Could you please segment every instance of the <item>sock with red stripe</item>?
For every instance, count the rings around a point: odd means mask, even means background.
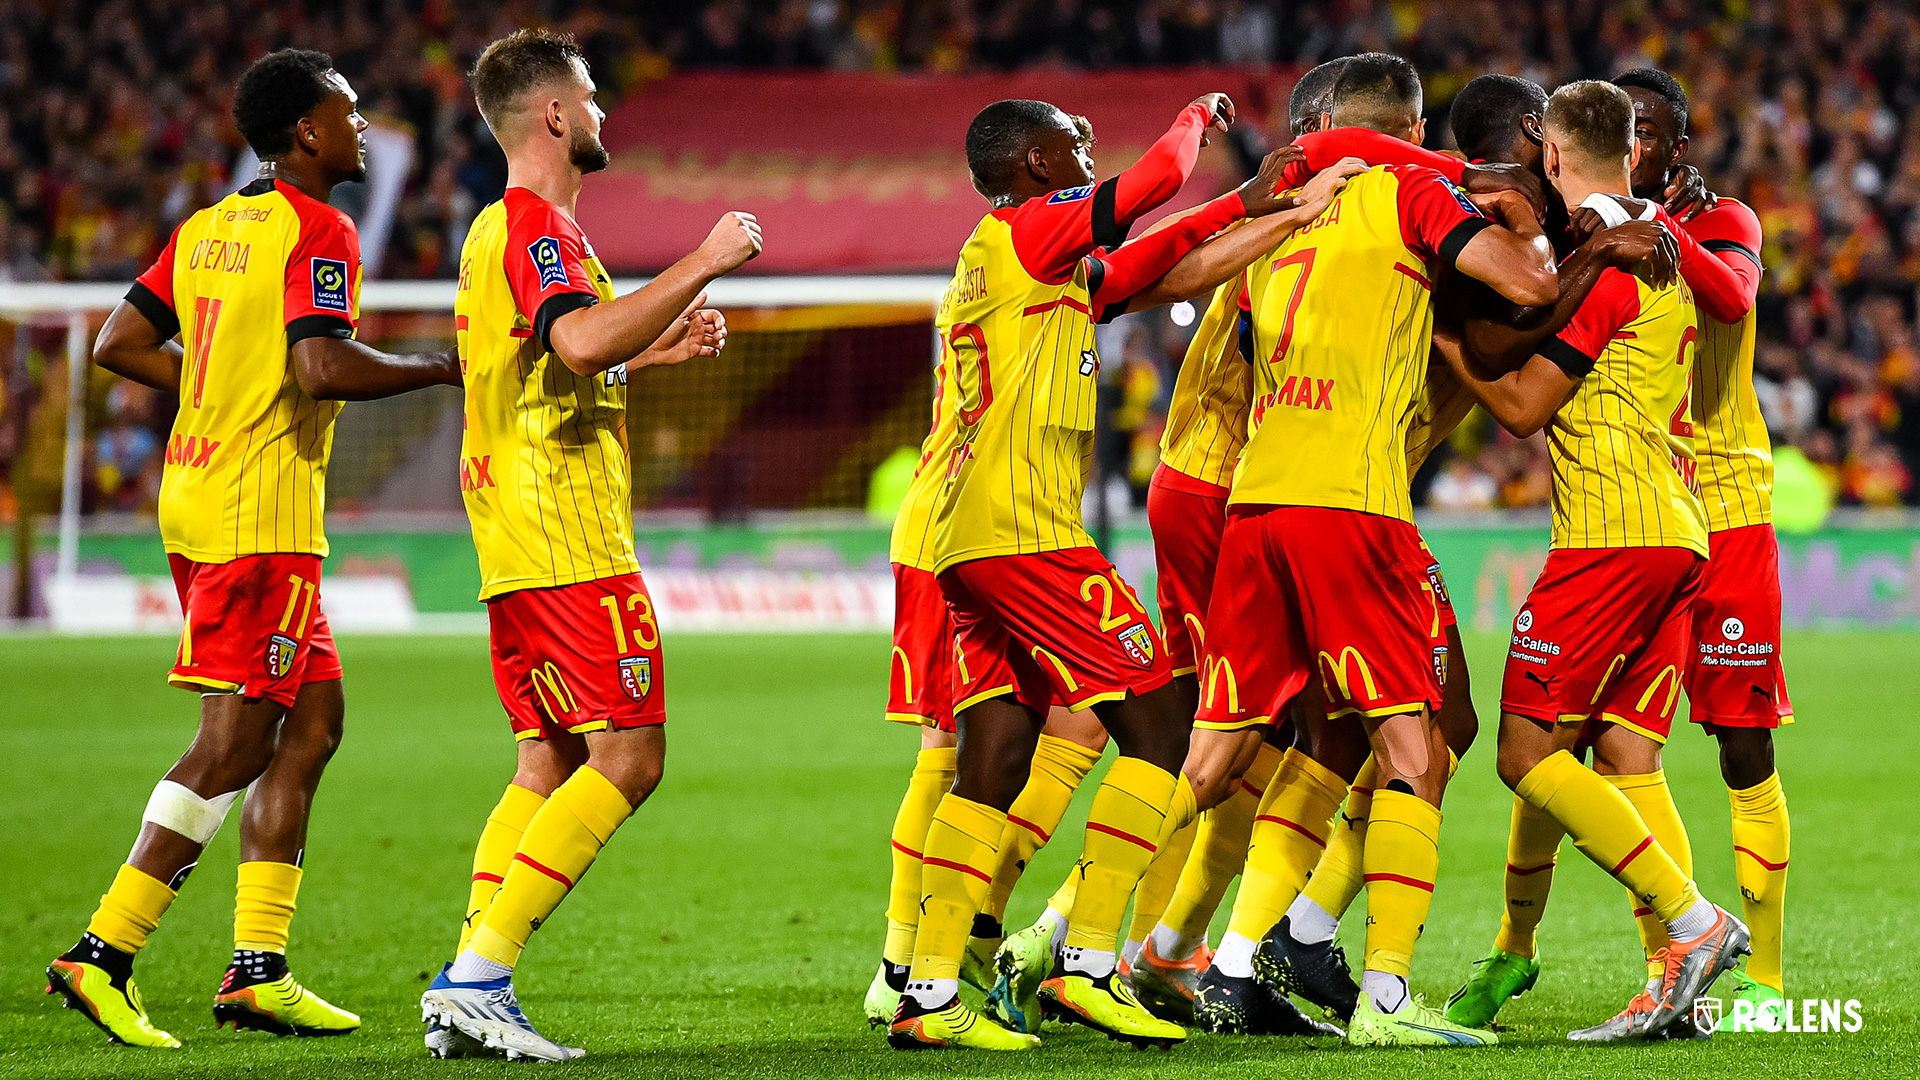
[[[1674,931],[1674,921],[1692,915],[1702,900],[1693,882],[1657,842],[1633,806],[1621,792],[1563,749],[1548,756],[1527,773],[1516,787],[1516,793],[1557,820],[1587,857],[1622,883]],[[1675,939],[1684,941],[1690,936],[1682,931]]]
[[[1097,978],[1112,971],[1122,921],[1129,900],[1166,832],[1185,824],[1194,814],[1193,790],[1179,777],[1140,758],[1121,756],[1114,762],[1096,793],[1089,814],[1085,844],[1078,866],[1079,883],[1063,951],[1068,968]],[[1175,798],[1184,792],[1184,806]]]
[[[533,930],[545,923],[633,808],[614,784],[595,769],[583,766],[555,790],[532,818],[500,886],[467,947],[456,962],[452,978],[461,982],[462,962],[473,957],[510,969],[515,965]]]
[[[981,911],[997,922],[1003,919],[1010,895],[1033,855],[1051,839],[1080,784],[1100,760],[1101,753],[1054,735],[1042,734],[1037,743],[1028,780],[1008,812],[991,883]]]
[[[1205,941],[1207,930],[1229,887],[1244,866],[1257,809],[1283,758],[1283,751],[1263,741],[1251,766],[1226,801],[1199,816],[1194,843],[1166,909],[1154,934],[1156,951],[1167,959],[1186,959]]]
[[[1265,792],[1254,823],[1242,881],[1229,924],[1229,933],[1255,943],[1280,919],[1300,891],[1325,848],[1333,815],[1348,791],[1343,779],[1296,749],[1289,749]]]
[[[510,784],[488,818],[475,851],[467,911],[462,923],[455,956],[464,951],[474,931],[480,924],[511,863],[529,823],[546,799],[528,789]]]
[[[1655,841],[1668,853],[1683,874],[1692,877],[1693,863],[1689,837],[1675,805],[1663,771],[1646,774],[1611,775],[1605,778],[1629,800],[1646,824]],[[1671,944],[1665,924],[1654,916],[1651,908],[1629,893],[1629,904],[1638,925],[1650,979],[1664,977],[1664,963],[1655,961],[1655,953]]]
[[[942,1007],[957,991],[957,981],[969,931],[991,881],[999,844],[1007,824],[1007,815],[1000,810],[949,792],[940,802],[928,832],[923,861],[921,914],[907,990],[926,1008]]]
[[[1741,889],[1744,919],[1751,932],[1752,955],[1745,966],[1749,978],[1783,992],[1783,962],[1782,955],[1784,894],[1790,846],[1790,824],[1787,805],[1777,772],[1758,785],[1745,789],[1730,789],[1736,879]]]
[[[1199,823],[1196,817],[1190,820],[1161,843],[1135,891],[1132,917],[1122,955],[1131,965],[1169,905],[1172,895],[1195,843]]]
[[[907,789],[897,812],[890,839],[892,871],[887,912],[887,930],[882,956],[890,968],[906,968],[911,962],[918,925],[922,882],[922,854],[936,808],[952,783],[956,766],[955,747],[930,747],[919,750]]]
[[[1438,808],[1410,793],[1384,788],[1374,791],[1363,861],[1368,904],[1364,974],[1384,973],[1404,980],[1409,976],[1412,955],[1428,913],[1438,868],[1437,842],[1442,816]]]
[[[1494,946],[1502,951],[1529,958],[1536,956],[1536,930],[1544,915],[1544,911],[1552,886],[1558,850],[1566,831],[1551,815],[1515,795],[1511,816],[1505,880],[1505,908]]]

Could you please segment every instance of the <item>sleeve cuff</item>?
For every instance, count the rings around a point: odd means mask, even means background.
[[[1552,337],[1545,342],[1538,348],[1538,354],[1551,361],[1570,377],[1577,380],[1590,373],[1595,365],[1594,359],[1560,337]]]
[[[1699,246],[1710,252],[1718,253],[1730,251],[1737,252],[1749,259],[1757,268],[1764,269],[1760,257],[1751,249],[1737,241],[1725,239],[1710,239],[1699,242]]]
[[[345,319],[332,315],[315,314],[298,317],[286,325],[288,347],[301,340],[314,337],[351,338],[353,331],[353,324]]]
[[[180,324],[177,315],[170,306],[145,284],[136,281],[129,290],[124,299],[143,315],[157,330],[163,340],[171,339],[180,332]]]
[[[1475,216],[1463,219],[1449,232],[1440,245],[1437,253],[1444,266],[1450,269],[1454,267],[1461,252],[1468,243],[1483,230],[1494,225],[1493,221],[1484,217]]]
[[[553,322],[565,314],[597,304],[599,300],[595,294],[577,292],[566,292],[551,297],[541,304],[533,321],[533,331],[543,350],[548,352],[552,351],[549,335]]]

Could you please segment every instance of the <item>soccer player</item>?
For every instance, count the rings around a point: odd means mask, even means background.
[[[335,184],[364,178],[364,128],[352,89],[323,53],[282,49],[251,65],[233,98],[236,125],[263,162],[258,179],[181,223],[160,256],[112,313],[96,342],[95,361],[111,372],[180,396],[159,493],[159,521],[186,620],[169,683],[202,695],[196,739],[153,791],[135,844],[77,945],[48,967],[49,986],[121,1044],[172,1048],[181,1044],[150,1021],[131,976],[132,964],[245,788],[235,922],[236,952],[213,1004],[216,1023],[286,1034],[331,1035],[353,1031],[360,1020],[294,982],[285,957],[301,877],[309,812],[322,773],[344,732],[341,669],[320,598],[325,476],[339,403],[459,381],[452,354],[389,356],[354,341],[360,269],[357,233],[350,218],[326,204]]]
[[[471,72],[477,106],[509,158],[506,196],[476,217],[462,254],[454,320],[466,393],[461,482],[478,552],[488,610],[495,685],[517,743],[517,769],[476,848],[469,906],[457,955],[421,998],[429,1046],[437,1056],[465,1055],[483,1047],[517,1058],[560,1062],[582,1053],[541,1036],[519,1008],[511,977],[527,940],[551,915],[621,824],[658,784],[664,762],[664,677],[658,620],[634,554],[625,413],[629,370],[717,354],[726,339],[723,319],[699,307],[707,285],[760,251],[759,227],[750,214],[725,214],[700,247],[636,292],[618,299],[572,214],[585,174],[607,166],[594,87],[583,56],[569,37],[523,29],[489,44]]]
[[[1347,1037],[1356,1044],[1473,1045],[1491,1041],[1452,1026],[1407,993],[1406,977],[1437,867],[1438,808],[1448,773],[1447,746],[1431,716],[1440,701],[1445,642],[1428,559],[1411,522],[1406,468],[1408,436],[1422,398],[1432,326],[1431,273],[1451,267],[1489,284],[1514,303],[1541,304],[1557,290],[1551,254],[1526,208],[1510,230],[1489,220],[1437,171],[1389,166],[1356,176],[1321,216],[1280,245],[1254,298],[1258,352],[1248,443],[1236,470],[1208,618],[1207,679],[1199,721],[1225,725],[1272,710],[1320,675],[1326,715],[1306,710],[1308,737],[1321,754],[1343,753],[1356,766],[1371,748],[1380,776],[1364,851],[1369,907],[1368,957]],[[1350,59],[1335,88],[1335,111],[1365,115],[1375,131],[1419,131],[1421,90],[1412,65],[1397,57],[1371,54]],[[1304,773],[1291,785],[1316,792],[1293,822],[1329,820],[1346,789],[1338,777]],[[1278,701],[1254,701],[1234,691],[1253,677],[1278,687]]]
[[[1656,285],[1609,267],[1566,327],[1514,370],[1489,379],[1457,351],[1447,354],[1456,373],[1509,431],[1522,438],[1547,428],[1554,475],[1553,537],[1549,559],[1515,622],[1502,696],[1498,772],[1516,793],[1559,824],[1588,856],[1628,887],[1663,925],[1671,943],[1657,954],[1661,974],[1612,1021],[1571,1034],[1575,1040],[1607,1041],[1656,1036],[1692,1009],[1693,1000],[1746,950],[1747,930],[1737,919],[1705,899],[1638,807],[1672,807],[1658,761],[1683,679],[1685,643],[1708,549],[1704,515],[1697,496],[1688,382],[1695,331],[1692,295],[1684,284]],[[1610,222],[1628,217],[1629,172],[1638,158],[1632,101],[1617,86],[1588,80],[1564,86],[1551,97],[1544,119],[1543,163],[1550,181],[1569,207],[1591,209]],[[1581,764],[1570,752],[1581,741],[1591,744],[1598,772]]]
[[[944,477],[934,516],[936,571],[956,624],[955,704],[963,733],[957,776],[928,834],[920,931],[911,978],[889,1038],[897,1048],[954,1045],[1023,1050],[1038,1044],[1030,1035],[1006,1031],[962,1006],[955,992],[966,926],[980,906],[1009,808],[1021,785],[1043,714],[1053,705],[1094,709],[1122,752],[1095,798],[1065,943],[1039,994],[1043,1008],[1129,1041],[1167,1043],[1185,1038],[1183,1029],[1148,1015],[1114,977],[1115,947],[1126,902],[1154,850],[1194,815],[1197,790],[1225,789],[1209,778],[1179,780],[1189,722],[1178,713],[1163,645],[1143,607],[1094,547],[1079,517],[1092,434],[1098,357],[1091,338],[1094,318],[1143,289],[1192,248],[1243,214],[1278,209],[1284,202],[1270,190],[1241,189],[1125,246],[1118,246],[1133,221],[1174,194],[1190,171],[1206,128],[1231,123],[1233,105],[1222,95],[1208,95],[1191,105],[1138,163],[1106,183],[1093,183],[1089,127],[1043,102],[1007,101],[989,105],[970,124],[966,149],[975,186],[994,206],[966,244],[939,319],[959,425],[931,459]]]

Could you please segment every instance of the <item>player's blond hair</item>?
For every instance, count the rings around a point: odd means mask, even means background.
[[[1596,80],[1584,80],[1566,84],[1554,92],[1548,101],[1543,123],[1546,137],[1558,145],[1563,153],[1574,158],[1576,166],[1584,172],[1603,172],[1622,167],[1632,150],[1634,138],[1634,110],[1632,100],[1624,90],[1610,83]]]
[[[476,61],[469,75],[479,111],[497,137],[503,136],[502,125],[509,123],[529,92],[543,86],[574,79],[587,61],[571,35],[537,28],[521,28],[489,44]]]

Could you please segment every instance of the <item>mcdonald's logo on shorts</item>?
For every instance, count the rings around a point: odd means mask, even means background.
[[[1357,665],[1365,692],[1365,700],[1375,700],[1379,695],[1376,681],[1365,658],[1355,646],[1345,646],[1340,652],[1337,658],[1325,651],[1319,652],[1319,661],[1324,673],[1323,685],[1329,682],[1338,690],[1339,697],[1348,700],[1356,700],[1355,695],[1351,692],[1349,658]]]
[[[563,674],[552,661],[548,661],[531,671],[530,678],[535,694],[550,718],[558,722],[559,715],[575,711],[577,703]]]

